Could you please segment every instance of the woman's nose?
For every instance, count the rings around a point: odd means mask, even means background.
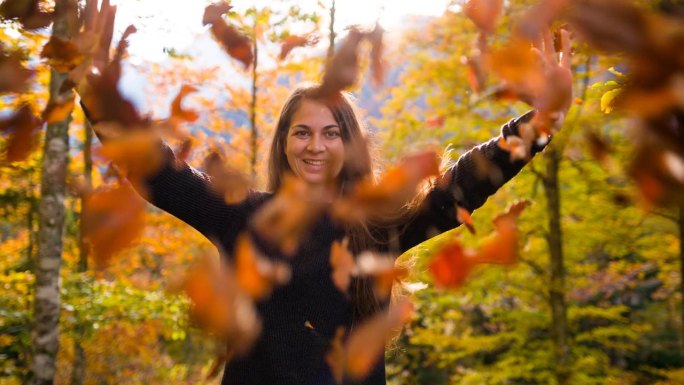
[[[321,152],[325,150],[325,146],[323,142],[323,138],[319,135],[312,135],[310,140],[307,146],[307,150],[313,152]]]

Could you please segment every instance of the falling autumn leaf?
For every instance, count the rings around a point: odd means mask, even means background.
[[[73,93],[69,93],[69,95],[61,95],[56,98],[56,100],[51,101],[46,107],[42,114],[42,117],[45,122],[49,124],[63,121],[70,115],[74,107],[74,102],[75,96]]]
[[[525,208],[529,206],[530,202],[526,200],[522,200],[511,205],[506,212],[497,216],[493,221],[495,227],[495,231],[481,242],[477,254],[472,257],[474,263],[482,263],[510,265],[516,262],[518,251],[518,238],[517,219]]]
[[[495,228],[494,232],[481,241],[479,248],[474,250],[465,249],[458,240],[453,240],[447,243],[438,250],[430,263],[429,268],[437,286],[445,288],[457,288],[463,285],[474,267],[479,264],[500,264],[509,265],[517,261],[518,235],[516,221],[523,209],[529,205],[529,201],[515,202],[506,212],[497,216],[493,221]]]
[[[320,95],[324,98],[330,97],[351,86],[355,83],[358,76],[358,47],[364,37],[363,33],[357,29],[351,29],[331,60],[327,63],[322,82],[319,88]]]
[[[376,23],[375,28],[366,35],[371,44],[371,51],[370,53],[372,78],[376,86],[382,85],[384,79],[386,63],[383,60],[383,52],[384,48],[383,41],[384,30],[379,23]]]
[[[145,203],[128,183],[118,183],[117,185],[102,186],[86,196],[84,203],[84,228],[86,232],[83,236],[91,246],[96,263],[98,267],[107,266],[114,255],[128,247],[141,235],[144,227],[144,213]]]
[[[42,126],[42,122],[32,114],[31,108],[27,105],[22,105],[15,113],[5,120],[0,120],[0,132],[4,135],[8,135],[4,157],[7,162],[16,162],[26,159],[35,148],[37,144],[37,136]]]
[[[358,275],[372,277],[374,285],[374,290],[376,297],[382,300],[388,299],[391,293],[393,284],[408,276],[408,270],[400,266],[396,266],[395,262],[396,258],[394,256],[374,253],[367,251],[360,254],[357,261],[357,269]]]
[[[345,328],[341,326],[336,329],[335,335],[326,354],[325,359],[331,370],[336,384],[342,384],[343,382],[345,371],[345,351],[344,346]]]
[[[531,45],[528,41],[520,39],[515,39],[503,47],[496,49],[491,49],[490,53],[487,57],[487,67],[500,78],[510,84],[516,90],[520,90],[517,94],[528,94],[535,95],[545,86],[545,81],[539,58],[531,49]]]
[[[229,359],[234,354],[244,354],[251,347],[261,331],[262,324],[257,314],[254,304],[246,294],[240,290],[233,272],[226,264],[221,264],[218,259],[207,254],[202,259],[196,262],[190,269],[186,275],[170,286],[170,291],[183,291],[191,301],[190,315],[195,324],[225,342],[227,347],[225,359]]]
[[[204,168],[210,177],[212,182],[211,186],[216,194],[223,197],[225,202],[229,204],[235,204],[243,201],[254,188],[253,182],[249,177],[229,166],[220,154],[216,151],[212,151],[204,158]]]
[[[65,73],[70,71],[78,66],[86,59],[77,46],[73,43],[55,36],[51,36],[50,40],[46,43],[39,57],[47,59],[47,62],[55,71]]]
[[[312,46],[318,43],[319,37],[313,34],[309,34],[305,35],[290,35],[286,37],[283,41],[281,45],[281,50],[279,56],[279,60],[284,60],[287,56],[294,48],[301,47]]]
[[[23,28],[27,30],[33,30],[46,27],[50,25],[55,17],[53,13],[42,12],[40,4],[41,0],[5,0],[0,6],[0,19],[17,20],[21,23]]]
[[[332,212],[335,217],[342,220],[353,221],[363,218],[376,215],[399,208],[415,197],[417,188],[424,179],[439,174],[439,159],[435,151],[425,151],[403,157],[397,166],[391,168],[381,177],[379,182],[374,182],[370,180],[363,181],[357,185],[349,196],[338,199],[335,203]]]
[[[189,94],[198,91],[198,89],[192,86],[188,85],[183,85],[177,95],[172,102],[171,109],[171,118],[169,119],[178,120],[184,122],[192,122],[196,121],[199,117],[198,113],[194,111],[190,110],[184,110],[181,105],[183,98]]]
[[[494,32],[497,22],[503,11],[503,0],[469,0],[463,7],[463,12],[469,19],[475,23],[478,28],[485,32],[490,33]]]
[[[211,24],[211,33],[217,41],[221,44],[226,52],[232,57],[243,63],[244,68],[248,68],[254,61],[254,56],[252,50],[252,43],[249,37],[245,35],[232,25],[227,24],[222,15],[228,12],[232,7],[224,2],[220,2],[206,6],[203,18],[203,25]]]
[[[150,175],[158,170],[163,164],[165,157],[158,135],[150,130],[145,129],[141,129],[129,132],[129,128],[121,128],[117,123],[100,123],[95,126],[95,130],[106,139],[97,153],[114,162],[117,166],[127,177],[136,179],[142,177]]]
[[[456,216],[458,220],[460,223],[465,225],[472,234],[475,234],[476,232],[474,225],[473,220],[469,212],[465,208],[458,206],[457,205],[456,212],[457,210]]]
[[[256,213],[252,219],[255,228],[260,236],[278,247],[285,255],[293,255],[299,246],[301,239],[306,235],[316,219],[321,215],[326,205],[327,196],[312,194],[307,185],[302,179],[289,174],[284,177],[282,185],[273,199],[268,202]]]
[[[354,260],[354,257],[348,248],[348,238],[346,238],[341,241],[334,241],[331,246],[330,257],[330,263],[332,270],[332,280],[336,287],[343,293],[348,293],[348,291],[352,276],[356,274],[356,264]]]
[[[247,234],[241,234],[238,238],[235,253],[235,268],[238,284],[242,290],[255,300],[259,300],[268,296],[272,291],[274,286],[286,284],[290,279],[291,273],[289,267],[282,263],[270,261],[258,253],[250,238]]]
[[[0,46],[0,93],[9,92],[22,92],[26,87],[26,82],[33,76],[34,71],[24,68],[21,62],[21,57],[19,53],[9,53],[4,50],[1,43]]]
[[[437,286],[445,288],[455,288],[459,287],[464,283],[472,268],[473,264],[470,258],[466,253],[461,244],[457,241],[453,241],[440,248],[429,264],[429,270]]]
[[[354,329],[350,335],[345,345],[344,352],[344,363],[345,371],[351,379],[361,381],[366,377],[382,357],[387,340],[413,316],[413,305],[406,299],[401,299],[395,304],[390,306],[389,312],[380,312]]]

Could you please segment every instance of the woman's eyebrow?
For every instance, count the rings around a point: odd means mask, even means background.
[[[290,129],[297,128],[301,128],[311,130],[311,127],[305,124],[301,124],[300,122],[300,124],[296,124],[291,126]],[[337,124],[330,124],[323,127],[324,131],[325,130],[333,128],[339,128],[339,125]]]

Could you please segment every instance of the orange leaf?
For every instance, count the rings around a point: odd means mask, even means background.
[[[505,46],[497,49],[492,49],[490,53],[487,57],[487,67],[499,77],[511,85],[514,90],[520,90],[519,94],[532,95],[538,94],[545,84],[545,80],[542,72],[540,69],[541,64],[538,57],[531,49],[531,45],[528,41],[520,39],[515,39]]]
[[[47,105],[42,115],[42,117],[48,124],[60,122],[65,120],[70,115],[73,110],[75,97],[74,94],[69,94],[71,95],[65,98],[58,97],[57,100],[53,101]]]
[[[409,321],[413,313],[413,306],[407,299],[403,299],[389,308],[389,313],[382,312],[375,315],[367,321],[356,327],[349,337],[345,346],[345,359],[346,371],[349,375],[351,379],[361,381],[366,377],[383,356],[386,342],[403,324]]]
[[[501,16],[503,8],[503,0],[469,0],[467,4],[463,7],[463,11],[466,16],[475,23],[477,27],[485,32],[490,33],[494,32],[498,19]]]
[[[274,284],[282,285],[289,281],[291,274],[289,267],[281,263],[275,263],[268,260],[258,254],[251,240],[247,234],[241,234],[237,240],[235,260],[236,268],[237,282],[242,290],[255,300],[262,299],[269,295],[272,291]]]
[[[473,220],[470,214],[466,209],[459,206],[457,206],[457,218],[459,222],[465,225],[472,234],[475,234],[476,232],[474,225]]]
[[[224,198],[224,201],[229,204],[235,204],[241,202],[247,197],[253,186],[253,182],[245,175],[235,170],[225,163],[221,155],[217,152],[212,152],[204,159],[204,167],[212,182],[211,186],[216,193]]]
[[[351,282],[352,275],[356,273],[356,264],[353,256],[348,249],[348,240],[346,237],[342,242],[334,241],[331,247],[330,258],[330,262],[332,269],[332,280],[336,287],[343,293],[348,293],[349,286]]]
[[[175,291],[183,291],[191,301],[191,318],[200,327],[206,331],[217,336],[222,340],[229,341],[228,352],[234,352],[238,354],[246,352],[252,345],[261,331],[261,322],[258,317],[254,304],[245,293],[240,291],[234,275],[228,266],[219,262],[217,258],[206,257],[194,264],[184,278],[171,289]]]
[[[195,87],[188,85],[183,85],[177,96],[173,99],[171,110],[171,119],[177,119],[181,121],[189,122],[193,122],[199,118],[197,112],[190,110],[184,110],[181,105],[183,99],[187,94],[199,91]]]
[[[433,151],[426,151],[405,156],[398,165],[388,170],[376,184],[370,180],[363,181],[356,186],[350,196],[336,200],[333,210],[333,215],[339,219],[351,221],[393,210],[404,205],[416,196],[417,187],[427,177],[437,175],[439,171],[439,160],[437,154]]]
[[[454,240],[439,249],[430,263],[429,268],[432,275],[437,286],[445,288],[456,288],[461,286],[465,281],[473,266],[469,256],[458,241]]]
[[[102,186],[86,196],[82,220],[84,224],[85,238],[92,245],[94,257],[98,267],[105,267],[114,255],[128,247],[141,235],[144,227],[144,202],[128,184],[121,183],[114,186]]]
[[[504,213],[499,215],[493,220],[495,227],[495,232],[483,241],[477,253],[473,258],[473,263],[479,263],[502,264],[509,265],[516,262],[518,253],[518,233],[516,221],[519,216],[526,207],[530,205],[530,201],[524,200],[515,203]]]
[[[156,134],[147,131],[139,130],[128,133],[122,131],[122,129],[117,123],[101,123],[96,125],[96,130],[107,138],[102,147],[97,153],[113,161],[128,178],[137,178],[149,175],[157,171],[164,161],[164,156],[160,144],[160,140]]]
[[[325,359],[331,370],[336,384],[342,384],[344,378],[345,366],[345,355],[344,344],[345,328],[341,326],[336,329],[335,336],[331,342],[330,348],[326,354]]]

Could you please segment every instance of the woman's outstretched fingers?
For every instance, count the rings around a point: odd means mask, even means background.
[[[564,29],[560,29],[561,45],[561,52],[560,65],[564,68],[569,70],[571,65],[571,52],[570,35],[568,31]]]

